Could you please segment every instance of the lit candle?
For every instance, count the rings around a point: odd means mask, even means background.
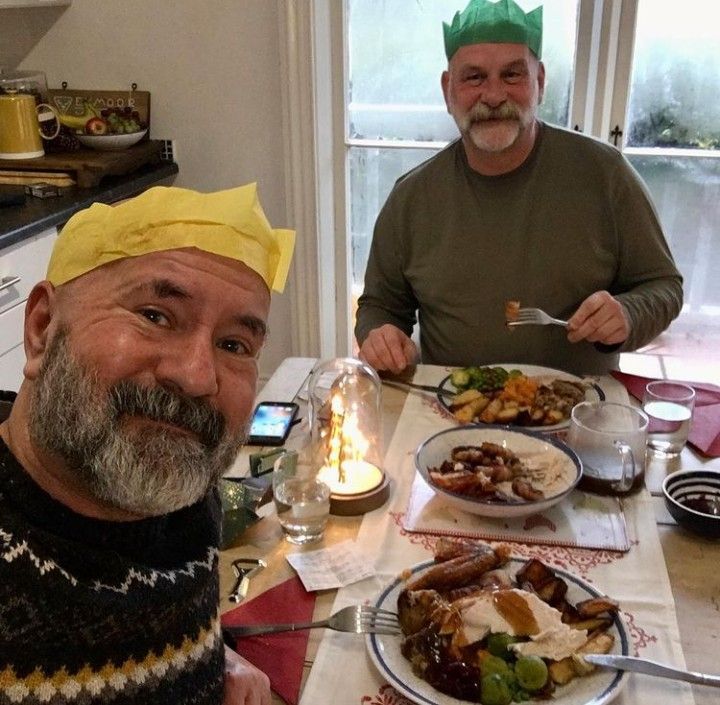
[[[383,480],[383,473],[378,467],[363,460],[344,460],[342,464],[342,473],[337,467],[327,466],[322,467],[318,473],[318,478],[329,486],[333,495],[352,495],[371,491],[380,485]]]

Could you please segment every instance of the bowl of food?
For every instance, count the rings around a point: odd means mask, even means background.
[[[681,470],[668,475],[663,482],[662,489],[667,509],[680,526],[696,534],[709,538],[720,538],[720,471],[706,470]]]
[[[566,498],[580,480],[582,473],[582,464],[575,452],[564,443],[552,437],[525,429],[513,429],[503,426],[466,425],[444,430],[431,436],[418,447],[415,454],[415,465],[418,472],[438,496],[450,505],[473,514],[487,517],[504,518],[523,516],[543,511]]]
[[[111,134],[111,133],[92,135],[84,134],[77,134],[76,136],[79,142],[84,146],[101,151],[117,151],[125,149],[136,144],[146,135],[148,129],[144,129],[138,132],[122,134]]]
[[[532,428],[548,432],[568,427],[572,407],[583,401],[600,401],[605,398],[604,391],[593,381],[580,378],[564,371],[533,365],[518,365],[505,363],[501,365],[457,368],[441,381],[439,387],[455,395],[438,394],[439,402],[448,409],[459,423],[505,424]]]

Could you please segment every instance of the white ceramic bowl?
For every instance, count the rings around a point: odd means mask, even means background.
[[[126,134],[85,135],[81,134],[76,135],[81,144],[96,150],[103,151],[117,151],[125,149],[139,142],[147,132],[147,128],[138,132]]]
[[[562,442],[552,437],[528,430],[489,425],[467,425],[445,430],[431,436],[418,447],[415,454],[415,464],[418,471],[435,493],[450,505],[473,514],[489,517],[504,518],[523,516],[543,511],[565,498],[579,482],[582,472],[582,464],[575,452]],[[559,463],[566,469],[570,483],[562,491],[538,501],[519,500],[512,503],[484,500],[447,491],[434,485],[429,476],[429,469],[437,467],[450,458],[452,449],[464,445],[479,445],[484,442],[495,443],[513,452],[529,465],[539,461]]]

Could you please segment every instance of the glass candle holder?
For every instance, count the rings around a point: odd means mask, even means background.
[[[311,433],[311,461],[317,469],[318,478],[331,487],[330,513],[347,515],[360,514],[382,505],[388,497],[389,487],[382,465],[382,429],[381,382],[376,372],[368,364],[353,358],[336,358],[319,363],[311,376],[308,387]]]

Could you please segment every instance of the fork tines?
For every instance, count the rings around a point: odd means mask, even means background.
[[[362,605],[358,613],[358,622],[363,632],[390,635],[398,635],[402,634],[399,624],[397,614],[390,611],[365,605]]]

